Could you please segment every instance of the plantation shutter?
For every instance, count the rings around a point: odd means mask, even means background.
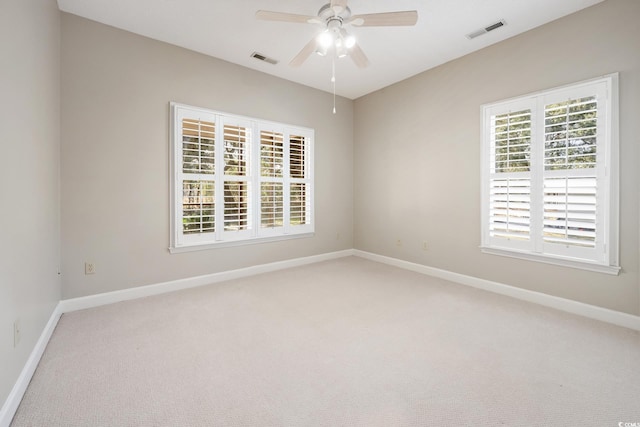
[[[536,94],[483,106],[482,195],[482,248],[484,252],[552,263],[614,274],[618,274],[618,197],[617,158],[618,154],[616,109],[614,105],[617,91],[617,75],[605,77]]]
[[[543,227],[542,234],[545,252],[569,255],[579,253],[583,257],[588,257],[598,260],[602,251],[603,240],[602,231],[603,226],[600,179],[605,177],[600,157],[604,155],[600,142],[603,114],[598,99],[601,94],[593,88],[562,92],[544,98],[544,112]]]
[[[180,187],[175,190],[180,193],[179,202],[175,209],[181,213],[176,219],[175,229],[177,233],[177,240],[179,244],[194,243],[211,239],[216,230],[215,211],[215,132],[216,128],[214,116],[187,110],[181,110],[177,119],[179,144],[176,146],[177,154],[175,161]]]
[[[225,121],[223,125],[222,141],[223,161],[223,198],[222,221],[224,225],[223,232],[225,239],[236,239],[246,237],[251,229],[251,203],[250,162],[251,154],[250,149],[252,141],[252,129],[248,123]]]
[[[214,247],[231,246],[252,242],[283,240],[293,237],[309,237],[314,230],[313,217],[313,130],[305,128],[237,116],[179,104],[171,103],[171,222],[171,240],[169,250],[173,253]]]
[[[489,212],[489,236],[501,245],[517,247],[528,247],[531,235],[531,162],[532,113],[530,108],[519,108],[515,110],[497,111],[490,115],[489,120],[490,141]]]
[[[595,247],[596,235],[596,217],[597,181],[595,176],[577,177],[563,176],[565,177],[546,177],[544,181],[544,241],[554,243],[585,247]]]
[[[310,190],[311,178],[310,149],[309,138],[303,135],[294,134],[290,134],[289,139],[289,174],[290,178],[289,191],[290,195],[289,202],[289,226],[293,228],[309,226],[312,220],[311,192]]]
[[[281,229],[284,225],[284,156],[285,150],[283,133],[267,130],[260,130],[260,220],[261,234],[266,236],[277,229]]]

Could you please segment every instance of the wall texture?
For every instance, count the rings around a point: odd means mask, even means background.
[[[0,405],[6,400],[28,357],[60,298],[60,280],[58,275],[60,235],[59,218],[60,83],[60,14],[55,0],[0,1],[0,92],[2,99],[0,106],[0,200],[0,387]],[[15,319],[20,319],[22,339],[14,349],[13,326]]]
[[[354,246],[359,249],[633,314],[640,314],[639,268],[639,213],[640,79],[640,29],[636,21],[640,14],[640,3],[636,0],[609,0],[441,66],[356,100],[355,105]],[[480,108],[482,104],[583,80],[616,71],[620,73],[620,163],[621,275],[613,276],[484,254],[480,250]],[[422,241],[427,241],[427,251],[422,248]]]
[[[6,399],[58,300],[356,247],[368,251],[630,313],[640,314],[639,248],[640,74],[640,3],[636,0],[609,0],[354,101],[338,98],[338,115],[331,115],[331,95],[195,53],[60,12],[54,0],[9,1],[0,2],[0,142],[4,154],[0,158],[0,237],[0,403]],[[611,276],[482,254],[478,248],[480,240],[479,157],[481,104],[614,72],[620,72],[621,210],[621,275]],[[170,255],[167,248],[169,243],[169,101],[315,128],[316,234],[314,238]],[[23,340],[13,347],[13,322],[20,318]],[[95,262],[98,274],[84,276],[84,261]],[[57,276],[62,251],[62,280]]]
[[[62,13],[62,215],[63,299],[212,273],[293,258],[352,248],[353,190],[353,101],[338,98],[338,115],[332,115],[332,97],[328,94],[190,51],[129,33],[72,15]],[[313,238],[177,254],[169,254],[169,101],[253,117],[315,128],[315,192],[316,233]],[[97,274],[84,276],[84,261],[95,262]]]

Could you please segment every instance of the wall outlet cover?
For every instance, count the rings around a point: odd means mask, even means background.
[[[96,272],[95,268],[95,264],[91,262],[85,262],[85,273],[86,275],[95,274]]]

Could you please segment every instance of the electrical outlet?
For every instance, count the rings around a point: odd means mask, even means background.
[[[95,264],[92,262],[85,262],[85,275],[89,275],[94,274],[96,273]]]
[[[21,339],[21,331],[20,320],[19,318],[14,321],[14,347],[17,347]]]
[[[428,250],[428,246],[427,241],[423,241],[422,246],[423,251],[427,251]]]
[[[397,239],[396,242],[396,246],[400,247],[402,246],[402,242],[401,239]]]
[[[340,240],[340,233],[338,233],[340,232],[336,233],[336,240]]]

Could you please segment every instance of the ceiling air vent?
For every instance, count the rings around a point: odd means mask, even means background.
[[[501,20],[491,25],[490,25],[466,35],[467,39],[473,39],[487,33],[503,26],[507,24],[505,20]]]
[[[278,61],[272,58],[270,58],[264,55],[257,52],[253,52],[250,56],[253,58],[269,63],[274,65],[278,63]]]

